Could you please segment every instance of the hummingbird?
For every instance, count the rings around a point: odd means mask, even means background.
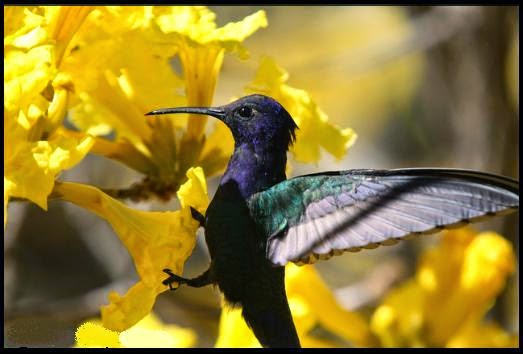
[[[265,95],[253,94],[219,107],[184,107],[159,109],[145,114],[150,115],[186,113],[211,116],[225,123],[232,133],[235,143],[233,153],[204,216],[191,207],[192,215],[204,229],[206,242],[210,255],[210,264],[207,270],[198,277],[187,279],[164,268],[169,277],[162,282],[175,291],[174,283],[197,287],[216,284],[229,304],[242,307],[242,316],[263,347],[300,347],[300,341],[291,314],[284,285],[285,265],[290,262],[300,265],[309,264],[347,252],[393,244],[410,236],[429,233],[517,210],[519,206],[519,187],[517,181],[506,177],[471,170],[436,168],[411,168],[386,170],[358,169],[317,173],[286,179],[287,152],[296,139],[297,126],[291,116],[279,102]]]

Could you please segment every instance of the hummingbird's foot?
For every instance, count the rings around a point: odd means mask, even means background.
[[[173,273],[171,269],[166,268],[162,271],[169,275],[169,278],[166,279],[162,281],[162,284],[167,285],[168,285],[170,290],[173,291],[177,290],[180,284],[186,284],[189,280],[185,278],[179,276]],[[178,286],[177,287],[173,287],[173,282],[178,282]]]
[[[205,286],[211,284],[212,280],[210,276],[210,268],[203,273],[197,277],[192,279],[187,279],[177,275],[173,273],[170,269],[167,268],[162,271],[169,275],[169,278],[165,279],[162,284],[170,286],[169,287],[171,291],[177,290],[179,286],[175,288],[172,284],[176,281],[179,285],[184,284],[193,287],[197,287],[197,288]]]
[[[191,206],[190,209],[192,218],[199,222],[200,224],[200,226],[204,227],[205,225],[205,216],[202,214],[197,210]]]

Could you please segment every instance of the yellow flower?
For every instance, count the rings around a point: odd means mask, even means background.
[[[44,209],[47,209],[47,198],[53,188],[55,178],[62,170],[72,168],[87,154],[94,142],[89,136],[66,137],[58,129],[64,119],[72,86],[68,76],[58,72],[60,61],[72,38],[91,9],[90,7],[78,7],[71,9],[56,7],[34,7],[26,8],[17,6],[4,8],[4,13],[9,18],[4,24],[4,90],[5,94],[4,103],[4,228],[7,220],[7,205],[11,196],[26,198],[34,202]]]
[[[161,270],[168,267],[178,274],[182,275],[184,263],[191,254],[195,244],[195,233],[200,224],[191,217],[190,205],[197,208],[200,212],[204,213],[208,203],[207,191],[202,168],[194,168],[187,172],[188,181],[179,189],[178,194],[182,209],[174,212],[148,212],[132,209],[103,193],[95,187],[73,183],[57,183],[54,192],[55,197],[72,202],[93,212],[108,221],[130,253],[132,257],[138,273],[140,281],[128,290],[125,295],[121,296],[114,292],[109,295],[110,304],[102,307],[102,320],[106,328],[117,331],[123,331],[136,323],[151,311],[153,305],[157,295],[168,288],[160,282],[167,276]]]
[[[306,91],[294,88],[286,84],[289,74],[277,65],[272,58],[264,57],[253,81],[247,88],[248,93],[256,92],[268,95],[279,101],[291,115],[299,127],[296,142],[291,150],[296,160],[302,162],[318,162],[320,158],[320,148],[324,148],[329,153],[340,159],[344,156],[347,150],[355,141],[357,137],[356,133],[350,128],[340,129],[329,122],[325,113],[319,108]],[[233,150],[234,142],[231,134],[226,126],[222,122],[217,122],[214,130],[207,138],[202,153],[201,165],[204,166],[206,172],[210,174],[221,171]]]
[[[267,19],[264,11],[259,11],[238,22],[230,23],[218,29],[215,22],[215,14],[205,7],[201,6],[172,6],[168,12],[157,17],[157,23],[165,33],[177,35],[178,54],[182,67],[188,106],[211,106],[214,92],[219,72],[221,68],[225,51],[237,52],[243,59],[247,58],[248,52],[240,43],[260,28],[267,27]],[[216,157],[216,152],[223,151],[231,145],[229,144],[224,147],[218,146],[217,150],[210,149],[203,138],[204,129],[208,118],[204,116],[190,118],[188,122],[187,131],[180,143],[180,165],[182,170],[187,167],[196,164],[201,165],[209,176],[220,171],[226,164],[227,159],[219,158],[210,163],[209,152],[212,150],[212,156]],[[206,153],[201,153],[204,148]],[[227,155],[230,150],[225,150]]]
[[[202,7],[13,7],[3,8],[8,21],[4,23],[4,89],[6,93],[4,104],[4,168],[4,216],[11,196],[27,198],[46,209],[49,193],[91,210],[110,223],[133,257],[141,280],[124,295],[110,294],[110,304],[102,308],[102,318],[107,327],[118,330],[126,329],[149,313],[158,293],[167,288],[160,283],[166,276],[160,271],[167,266],[181,275],[184,262],[192,251],[197,224],[191,217],[189,205],[204,212],[208,202],[203,170],[191,168],[196,165],[204,140],[192,139],[201,134],[202,123],[189,124],[187,136],[179,138],[188,118],[173,120],[168,117],[144,118],[143,113],[159,107],[186,104],[188,99],[193,103],[210,104],[224,51],[232,51],[247,55],[240,42],[259,28],[267,26],[264,12],[260,11],[242,21],[217,28],[212,11]],[[167,198],[185,181],[178,193],[183,208],[179,211],[168,213],[149,213],[130,209],[91,186],[69,183],[54,183],[59,173],[79,162],[90,151],[116,159],[145,174],[159,197]],[[117,139],[112,141],[68,130],[61,124],[69,109],[74,123],[85,132],[96,136],[115,130]],[[180,56],[185,76],[183,81],[172,69],[169,61],[175,54]],[[169,28],[170,23],[179,24],[177,28]]]
[[[452,348],[475,347],[479,348],[494,347],[502,348],[505,347],[511,347],[515,348],[519,347],[518,334],[509,334],[497,324],[489,321],[484,323],[474,322],[465,325],[456,333],[452,337],[447,343],[446,347]]]
[[[370,346],[373,339],[367,324],[363,317],[356,313],[345,310],[337,303],[332,293],[316,271],[313,266],[305,266],[299,267],[290,263],[286,269],[286,288],[289,304],[300,340],[303,347],[335,347],[336,343],[330,340],[316,337],[309,332],[317,326],[321,326],[334,334],[356,346]],[[216,347],[260,347],[259,343],[241,316],[241,308],[234,308],[224,305],[222,310]]]
[[[483,232],[477,235],[470,227],[445,232],[438,247],[430,249],[423,254],[415,277],[391,292],[376,310],[372,318],[371,327],[374,333],[380,338],[382,345],[391,347],[400,346],[513,346],[515,342],[514,336],[506,333],[495,323],[484,323],[483,318],[504,286],[507,278],[515,269],[515,256],[511,244],[501,236],[493,232]],[[473,340],[474,337],[482,339]]]
[[[209,156],[199,159],[204,145],[203,133],[207,118],[167,117],[143,117],[144,113],[160,107],[188,105],[197,106],[210,106],[225,51],[237,52],[244,58],[247,52],[240,43],[259,28],[267,26],[265,13],[260,11],[240,21],[217,28],[214,13],[202,6],[143,7],[100,7],[92,12],[74,40],[72,45],[75,50],[64,60],[63,70],[76,79],[76,102],[71,111],[71,119],[77,127],[91,134],[104,135],[115,129],[118,138],[113,142],[98,137],[92,151],[120,161],[145,174],[154,185],[158,196],[165,199],[183,182],[185,171],[192,166],[201,165],[209,176],[217,172],[226,165],[226,160],[215,160],[210,164]],[[183,80],[173,71],[170,60],[174,57],[179,58],[183,75]]]
[[[9,154],[4,162],[5,170],[4,180],[8,180],[7,193],[10,196],[23,197],[29,199],[47,211],[47,198],[53,188],[56,176],[60,171],[70,168],[78,163],[85,155],[93,144],[92,137],[85,137],[82,139],[66,138],[60,135],[56,135],[47,141],[39,141],[34,143],[26,142],[18,142]]]
[[[406,282],[390,292],[379,307],[374,311],[370,325],[373,332],[380,340],[382,347],[422,347],[426,346],[422,338],[424,329],[423,300],[423,294],[422,290],[414,280],[406,281]]]
[[[248,36],[267,25],[265,11],[259,11],[239,21],[217,28],[214,13],[205,7],[154,7],[150,6],[118,7],[17,6],[4,8],[4,92],[4,221],[11,196],[26,198],[46,209],[49,196],[72,202],[95,213],[109,222],[132,256],[140,280],[123,295],[111,292],[108,304],[101,309],[104,328],[123,332],[149,314],[158,294],[167,289],[160,283],[165,277],[162,268],[171,268],[177,275],[182,273],[184,263],[194,247],[198,223],[191,218],[190,205],[204,213],[208,203],[204,173],[200,165],[212,174],[217,173],[225,166],[233,140],[223,141],[225,126],[219,125],[206,141],[204,133],[206,119],[157,117],[144,118],[143,113],[159,107],[183,105],[210,106],[225,52],[233,52],[246,59],[248,52],[241,44]],[[56,181],[60,173],[81,161],[90,151],[122,162],[144,174],[149,187],[158,197],[168,199],[177,189],[182,208],[173,212],[147,212],[131,209],[92,186]],[[283,101],[301,126],[302,140],[313,139],[309,151],[305,141],[296,147],[295,154],[300,160],[310,161],[319,159],[319,145],[340,158],[356,136],[349,130],[340,131],[329,124],[326,117],[305,92],[285,85],[287,74],[270,62],[260,70],[256,85],[264,85],[259,76],[268,71],[268,80],[277,80],[268,93]],[[318,299],[295,297],[289,299],[300,324],[298,329],[306,335],[317,322],[331,329],[335,328],[333,321],[349,320],[355,328],[361,327],[356,317],[346,314],[330,320],[312,310],[310,304]],[[338,335],[356,342],[366,342],[364,330],[360,328],[353,334],[340,330]],[[180,60],[183,79],[172,69],[170,60],[175,56]],[[80,132],[68,130],[62,123],[67,114]],[[341,310],[329,299],[329,314]],[[113,142],[100,136],[114,131],[116,137]],[[320,286],[321,281],[310,276],[308,280]],[[319,138],[323,132],[328,139]]]
[[[95,319],[86,321],[77,328],[76,333],[76,342],[75,347],[84,348],[157,348],[184,348],[193,347],[196,343],[196,334],[190,329],[182,328],[175,325],[166,325],[152,312],[145,317],[129,329],[119,333],[105,328],[99,320]]]
[[[306,87],[313,98],[323,106],[329,107],[329,121],[340,125],[358,127],[358,133],[364,132],[368,139],[371,133],[379,134],[390,119],[409,110],[422,82],[425,65],[424,51],[417,51],[408,44],[417,33],[407,9],[397,6],[346,6],[342,7],[317,9],[316,21],[322,26],[303,26],[296,31],[293,20],[279,28],[286,34],[278,37],[278,46],[270,46],[272,38],[259,44],[260,49],[267,49],[267,54],[278,59],[278,63],[291,72],[293,81],[297,87]],[[296,18],[311,10],[295,8]],[[251,45],[254,52],[258,43],[254,40]],[[280,55],[281,48],[285,48],[284,55]]]
[[[328,122],[327,116],[317,105],[306,91],[294,88],[285,83],[289,76],[287,72],[277,65],[273,59],[265,57],[261,63],[254,80],[248,87],[249,91],[262,93],[271,96],[280,102],[292,116],[299,128],[297,132],[297,140],[292,150],[295,160],[302,162],[317,162],[320,158],[320,146],[340,160],[345,154],[348,148],[354,143],[357,136],[351,128],[340,129]]]
[[[219,328],[218,337],[214,347],[219,348],[261,348],[261,346],[251,330],[244,321],[241,308],[235,307],[231,307],[222,300],[222,309],[219,324]]]

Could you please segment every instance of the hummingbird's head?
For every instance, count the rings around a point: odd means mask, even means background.
[[[225,123],[231,131],[237,146],[246,143],[258,146],[262,145],[276,149],[281,148],[287,150],[290,144],[294,142],[297,126],[288,112],[284,109],[282,105],[272,98],[267,96],[256,94],[243,97],[229,104],[223,106],[210,108],[200,107],[185,107],[161,109],[147,113],[146,115],[151,115],[177,113],[190,113],[207,115],[215,117]]]

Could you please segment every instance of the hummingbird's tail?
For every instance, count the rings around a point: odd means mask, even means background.
[[[299,339],[293,320],[286,295],[285,284],[285,267],[274,267],[264,260],[264,263],[257,267],[259,273],[251,278],[252,282],[248,282],[245,287],[250,288],[245,292],[246,296],[241,301],[243,317],[248,325],[252,330],[262,346],[272,348],[292,347],[297,348],[301,347]]]
[[[259,305],[250,307],[248,303],[244,303],[242,313],[246,322],[253,331],[258,340],[263,347],[281,347],[292,347],[297,348],[301,347],[297,333],[286,297],[282,297],[278,303],[274,303],[269,307],[260,308]]]

